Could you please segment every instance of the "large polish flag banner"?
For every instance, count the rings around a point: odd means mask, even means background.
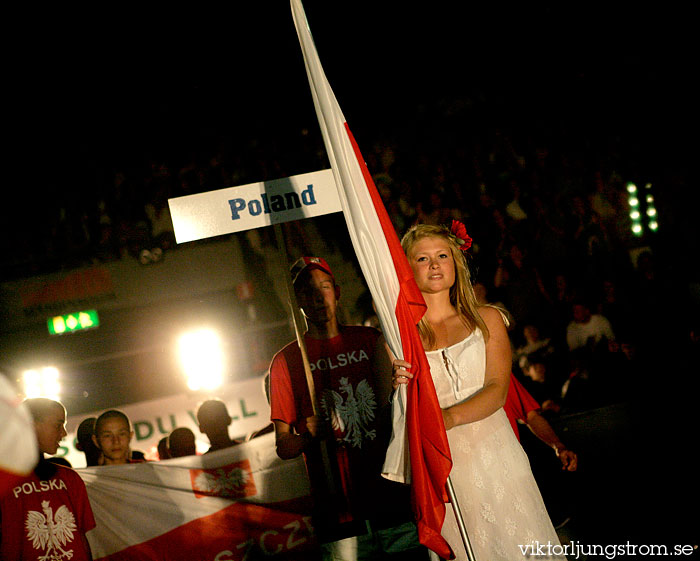
[[[300,561],[312,558],[316,546],[311,524],[309,486],[303,459],[281,460],[276,455],[273,434],[268,434],[240,445],[205,455],[126,465],[77,469],[85,483],[97,526],[87,534],[94,559],[108,561],[147,561],[180,559],[191,561],[237,561],[260,557]]]
[[[444,558],[454,557],[450,547],[440,533],[444,519],[447,498],[446,483],[452,464],[446,433],[427,361],[416,327],[426,308],[394,229],[355,141],[349,129],[321,65],[300,0],[291,0],[292,13],[302,50],[314,104],[349,232],[360,266],[373,298],[384,335],[394,355],[411,363],[414,381],[396,393],[394,405],[394,433],[385,464],[385,476],[400,481],[411,482],[413,506],[421,542]]]

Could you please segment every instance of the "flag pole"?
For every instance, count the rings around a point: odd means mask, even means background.
[[[292,280],[287,270],[285,275],[287,294],[293,320],[297,342],[301,353],[307,385],[309,392],[314,416],[319,414],[314,382],[310,367],[307,350],[303,336],[303,329],[304,321],[299,308],[296,298],[296,294],[293,287]],[[281,263],[285,264],[288,262],[285,239],[280,223],[273,224],[279,255]]]
[[[459,530],[466,552],[468,561],[475,561],[476,558],[472,549],[464,521],[452,483],[451,476],[447,476],[446,487],[448,496],[452,505]]]

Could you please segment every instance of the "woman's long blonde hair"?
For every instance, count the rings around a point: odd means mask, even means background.
[[[468,329],[473,330],[477,327],[481,330],[486,340],[488,340],[488,330],[485,323],[478,312],[478,306],[465,256],[460,247],[461,243],[453,233],[445,227],[426,224],[414,224],[403,236],[401,243],[405,253],[410,259],[410,254],[415,244],[422,239],[430,237],[437,237],[446,241],[451,252],[455,266],[455,281],[450,290],[450,302],[459,314],[461,320]],[[427,350],[434,350],[436,339],[431,324],[423,317],[418,325],[420,335]]]

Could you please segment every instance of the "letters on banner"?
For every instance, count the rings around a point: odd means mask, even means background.
[[[169,206],[177,243],[202,239],[341,211],[336,185],[330,169],[275,180],[255,183],[170,199]]]

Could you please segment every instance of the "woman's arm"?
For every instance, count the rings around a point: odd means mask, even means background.
[[[511,346],[504,323],[499,311],[494,308],[486,306],[478,309],[489,331],[489,336],[486,346],[486,364],[483,388],[465,401],[443,410],[443,416],[446,430],[459,425],[470,423],[486,418],[503,406],[506,400],[510,380],[511,362]]]
[[[570,450],[562,443],[549,423],[537,410],[531,410],[527,416],[527,425],[531,432],[546,444],[554,449],[555,453],[562,463],[562,469],[569,471],[576,471],[577,467],[577,457],[576,453]]]

